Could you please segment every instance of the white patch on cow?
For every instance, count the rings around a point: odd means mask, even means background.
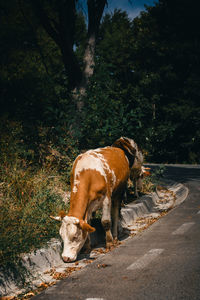
[[[111,174],[112,182],[112,186],[113,188],[116,182],[116,177],[114,171],[110,169],[110,168],[105,158],[102,153],[101,154],[102,149],[95,149],[97,150],[93,150],[93,151],[95,154],[98,153],[97,156],[102,162],[104,167],[104,170],[105,168],[107,172]],[[103,149],[109,148],[107,147]]]
[[[111,188],[113,188],[116,182],[116,177],[114,171],[110,169],[110,168],[102,153],[101,154],[102,149],[97,149],[95,150],[90,150],[80,156],[78,156],[79,160],[77,162],[74,172],[74,176],[73,193],[76,193],[78,190],[78,186],[80,183],[79,177],[81,172],[85,170],[94,170],[100,173],[104,178],[107,183],[107,180],[106,171],[111,174],[112,181],[111,186]]]
[[[78,218],[70,216],[65,216],[63,219],[65,222],[71,224],[69,223],[74,224],[79,224],[79,222],[80,222]]]
[[[76,179],[74,180],[73,193],[76,193],[78,190],[77,186],[78,186],[80,182],[81,181]]]
[[[103,202],[103,206],[102,211],[103,219],[106,220],[110,220],[110,214],[111,202],[109,198],[107,197],[106,196]]]

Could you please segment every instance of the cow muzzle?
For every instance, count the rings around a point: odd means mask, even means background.
[[[67,263],[72,262],[76,260],[77,256],[71,257],[66,256],[62,256],[63,261]]]

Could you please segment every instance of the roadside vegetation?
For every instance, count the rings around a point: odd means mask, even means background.
[[[40,154],[40,160],[34,158],[34,154],[32,151],[28,157],[24,149],[24,143],[20,125],[15,122],[15,129],[7,127],[8,133],[2,141],[1,147],[0,168],[0,176],[1,180],[0,189],[1,221],[0,236],[0,252],[1,268],[13,268],[20,258],[20,254],[27,253],[43,246],[53,237],[59,237],[58,233],[60,224],[51,219],[49,215],[57,215],[61,209],[67,211],[69,206],[70,174],[74,158],[78,154],[71,146],[71,156],[62,154],[58,150],[49,150]],[[159,168],[149,176],[144,179],[144,181],[142,193],[149,193],[155,190],[156,185],[163,172],[163,168]],[[134,200],[133,193],[133,184],[129,186],[131,202]]]
[[[50,151],[40,153],[39,159],[34,157],[35,153],[32,151],[26,151],[20,124],[16,122],[12,127],[7,127],[7,133],[3,136],[1,141],[0,172],[0,204],[1,208],[0,219],[0,255],[1,267],[7,267],[13,263],[19,258],[19,254],[32,251],[44,245],[49,239],[58,235],[58,224],[48,216],[58,213],[62,209],[68,210],[67,195],[69,191],[69,176],[72,166],[73,158],[76,154],[72,152],[72,157],[67,156],[63,156],[57,151]]]

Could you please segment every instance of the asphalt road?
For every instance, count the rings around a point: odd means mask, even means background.
[[[200,168],[196,167],[181,166],[177,167],[173,166],[168,166],[165,175],[167,178],[175,180],[184,184],[189,188],[189,194],[186,200],[180,205],[140,234],[123,242],[120,246],[111,252],[99,258],[85,268],[80,271],[76,272],[70,277],[61,281],[56,285],[51,287],[31,299],[38,300],[46,299],[85,300],[128,300],[141,299],[155,300],[180,299],[195,300],[200,299]]]

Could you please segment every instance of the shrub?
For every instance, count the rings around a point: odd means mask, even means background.
[[[0,149],[1,153],[0,160],[0,232],[0,259],[4,265],[9,264],[17,259],[20,253],[28,252],[44,245],[46,241],[53,237],[58,236],[58,224],[48,217],[57,213],[62,209],[67,210],[67,206],[62,199],[68,189],[69,173],[73,160],[68,156],[64,157],[54,148],[55,153],[48,151],[48,156],[46,152],[41,155],[41,162],[36,161],[34,150],[28,149],[28,145],[23,142],[23,133],[22,126],[18,122],[12,123],[7,122],[3,130],[1,129],[2,135]],[[61,172],[62,166],[65,161],[66,165]]]

